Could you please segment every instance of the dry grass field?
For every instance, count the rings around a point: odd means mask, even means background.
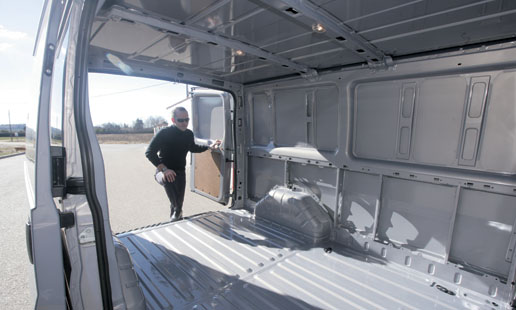
[[[153,136],[153,134],[150,133],[146,134],[98,134],[97,138],[100,144],[145,144],[149,143]],[[14,143],[10,146],[11,140],[9,137],[0,137],[0,157],[17,153],[24,152],[25,148],[19,142],[25,142],[25,137],[13,137],[13,141]]]
[[[0,157],[12,154],[17,153],[14,147],[6,146],[2,145],[1,147],[0,145]]]
[[[25,137],[12,137],[12,142],[25,142]],[[11,138],[9,137],[0,137],[0,142],[11,142]]]
[[[13,137],[11,142],[11,137],[0,137],[0,157],[17,153],[20,153],[25,151],[24,143],[25,141],[25,137]]]
[[[100,144],[132,144],[149,143],[153,136],[152,132],[147,134],[97,134],[97,138]]]

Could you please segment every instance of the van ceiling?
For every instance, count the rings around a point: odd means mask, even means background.
[[[516,34],[516,0],[460,0],[448,1],[414,0],[223,0],[120,0],[105,2],[94,23],[92,30],[91,45],[92,55],[115,55],[122,62],[143,62],[162,67],[170,66],[180,70],[195,71],[216,79],[245,84],[292,74],[314,76],[319,71],[337,66],[366,63],[380,67],[388,65],[392,57],[402,56],[471,44],[514,38]]]

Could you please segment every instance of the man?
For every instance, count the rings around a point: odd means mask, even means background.
[[[157,167],[155,178],[163,186],[170,201],[171,215],[171,221],[176,221],[182,219],[182,208],[185,190],[185,176],[186,156],[188,152],[198,153],[206,151],[208,148],[213,149],[217,149],[222,141],[218,140],[208,147],[195,144],[193,132],[187,128],[190,119],[187,110],[182,107],[176,107],[172,114],[172,119],[173,125],[163,129],[158,132],[151,141],[145,153],[146,157]]]

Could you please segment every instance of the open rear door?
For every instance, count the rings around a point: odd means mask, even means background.
[[[200,145],[209,145],[218,139],[222,141],[220,149],[215,151],[209,150],[204,153],[192,153],[190,186],[192,191],[207,197],[223,204],[227,204],[229,199],[229,194],[232,163],[231,159],[232,153],[232,139],[231,112],[232,98],[228,93],[212,90],[195,90],[192,99],[192,125],[196,143]]]

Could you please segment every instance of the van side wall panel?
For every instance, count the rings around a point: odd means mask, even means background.
[[[249,159],[248,168],[248,197],[254,200],[258,200],[264,197],[266,193],[276,185],[284,185],[284,162],[264,158],[260,158],[254,157]]]
[[[419,249],[439,257],[445,258],[447,251],[447,241],[449,237],[449,228],[452,223],[455,204],[455,188],[451,186],[439,185],[422,182],[385,177],[383,183],[381,208],[378,223],[378,240],[388,241],[414,249]]]
[[[509,258],[512,258],[512,251],[507,252],[510,247],[514,250],[514,240],[510,238],[513,234],[513,227],[516,216],[516,197],[466,189],[461,192],[460,200],[457,212],[456,223],[454,228],[453,241],[450,254],[451,260],[460,263],[465,262],[485,269],[503,277],[508,274],[511,265],[510,261],[506,260],[506,254],[509,254]]]
[[[368,235],[373,236],[374,232],[374,226],[376,210],[379,206],[379,202],[381,186],[380,176],[376,175],[357,172],[346,171],[342,192],[342,203],[341,212],[339,220],[349,232],[358,232],[363,235]]]
[[[468,270],[476,270],[492,276],[488,282],[509,281],[515,277],[511,272],[515,239],[511,238],[516,220],[516,181],[507,175],[516,175],[516,92],[516,71],[493,61],[494,65],[450,67],[462,63],[485,63],[497,58],[496,54],[459,56],[402,63],[392,70],[380,71],[361,69],[330,73],[312,81],[297,79],[253,86],[246,89],[246,98],[253,114],[249,128],[252,135],[248,149],[248,198],[255,202],[274,186],[291,184],[307,188],[319,197],[335,220],[335,230],[343,229],[355,241],[349,244],[363,244],[365,239],[378,244],[393,244],[392,252],[401,247],[420,254],[417,259],[428,259],[432,273],[441,264],[453,263],[466,265]],[[488,284],[484,293],[496,286]]]
[[[317,149],[328,151],[335,151],[338,146],[338,136],[343,133],[338,131],[339,121],[338,123],[339,109],[339,105],[335,104],[338,100],[339,91],[337,87],[331,85],[331,87],[319,89],[314,91],[314,98],[315,103],[314,108],[315,140]]]
[[[504,172],[513,174],[516,173],[516,132],[516,72],[512,70],[505,72],[500,72],[493,77],[489,99],[486,110],[486,119],[480,151],[479,162],[479,167],[488,171]]]

